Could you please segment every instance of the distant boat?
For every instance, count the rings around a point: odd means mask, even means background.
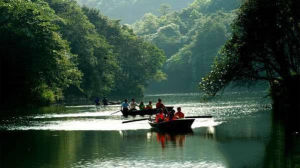
[[[151,109],[139,110],[135,110],[121,111],[123,115],[123,116],[127,116],[132,115],[130,116],[141,115],[154,115],[158,113],[159,112],[158,109],[154,108],[156,109]],[[173,110],[173,107],[171,106],[167,107],[166,106],[167,111],[169,111]]]
[[[195,119],[191,119],[181,118],[183,119],[178,119],[169,121],[165,121],[157,123],[155,122],[150,122],[148,123],[152,126],[151,127],[160,131],[178,132],[183,131],[187,131],[191,130],[191,126],[193,123]]]

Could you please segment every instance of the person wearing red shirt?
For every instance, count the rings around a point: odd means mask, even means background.
[[[159,110],[161,111],[157,114],[155,119],[156,123],[158,123],[164,121],[164,117],[165,119],[163,112],[163,110]]]
[[[184,118],[184,113],[181,112],[181,107],[179,107],[178,106],[177,111],[174,116],[174,119],[177,119]]]
[[[161,99],[159,97],[157,104],[156,103],[156,108],[165,108],[164,104],[163,104]]]

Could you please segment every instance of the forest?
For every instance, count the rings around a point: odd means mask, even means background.
[[[166,58],[162,50],[134,34],[132,29],[104,16],[97,10],[79,6],[75,0],[35,0],[29,1],[9,0],[0,1],[0,14],[1,18],[0,23],[1,68],[0,72],[1,80],[1,105],[6,106],[43,105],[51,103],[80,98],[93,99],[97,96],[101,97],[106,96],[142,96],[145,87],[151,80],[162,80],[165,76],[160,70]]]
[[[238,0],[228,0],[224,1],[216,0],[209,1],[201,0],[195,0],[192,4],[180,11],[164,11],[165,15],[157,16],[151,13],[145,14],[141,20],[139,20],[132,25],[134,31],[140,36],[164,50],[167,60],[163,70],[167,75],[168,79],[162,82],[152,84],[149,88],[149,92],[195,92],[199,91],[198,84],[205,75],[211,70],[211,66],[219,50],[230,36],[231,32],[230,24],[231,24],[236,15],[235,10],[240,6],[241,2]]]
[[[80,4],[96,8],[108,16],[123,19],[121,22],[129,23],[134,22],[129,25],[138,36],[162,49],[166,55],[167,60],[163,67],[163,71],[167,76],[166,80],[150,83],[146,90],[147,93],[158,93],[199,92],[198,84],[205,75],[211,70],[211,66],[219,50],[230,36],[231,32],[231,23],[236,15],[236,11],[241,5],[242,0],[211,0],[177,1],[157,0],[153,1],[141,0],[137,1],[131,0],[114,1],[98,0],[87,0],[89,1],[78,0]],[[121,16],[113,16],[117,14]]]

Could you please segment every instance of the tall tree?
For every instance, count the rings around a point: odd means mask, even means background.
[[[49,3],[50,7],[54,9],[56,13],[61,19],[56,22],[61,27],[60,32],[64,38],[70,42],[71,52],[78,55],[78,68],[82,71],[83,75],[83,80],[80,88],[73,87],[68,90],[67,95],[84,96],[90,98],[98,96],[102,96],[108,94],[114,86],[114,76],[107,68],[112,60],[113,58],[112,54],[111,47],[106,41],[103,37],[98,34],[95,27],[89,20],[75,0],[44,0]]]
[[[67,41],[63,40],[57,32],[58,28],[54,23],[58,18],[45,2],[41,1],[34,3],[30,1],[10,0],[0,1],[0,53],[0,73],[1,83],[0,88],[1,104],[25,105],[28,104],[45,104],[62,98],[63,90],[70,85],[78,85],[81,78],[81,74],[78,70],[73,62],[77,57],[71,53]]]
[[[227,41],[220,54],[212,70],[201,82],[200,87],[209,94],[213,95],[232,81],[247,80],[255,81],[258,80],[265,80],[269,82],[271,89],[271,94],[275,107],[280,108],[280,111],[286,111],[288,117],[297,115],[299,119],[300,103],[299,105],[300,90],[299,88],[300,82],[300,14],[298,11],[300,4],[298,1],[290,0],[250,0],[245,2],[239,11],[238,17],[235,20],[233,26],[233,33],[231,39]],[[293,107],[292,109],[288,107]]]

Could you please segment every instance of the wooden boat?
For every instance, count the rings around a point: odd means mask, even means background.
[[[125,111],[121,111],[124,116],[133,115],[131,116],[140,115],[154,115],[158,113],[159,112],[158,109],[147,109],[143,110],[133,110]],[[173,107],[169,106],[165,108],[169,111],[173,110]]]
[[[151,127],[160,131],[172,131],[170,132],[177,131],[175,132],[186,131],[191,130],[191,126],[193,123],[195,119],[191,119],[181,118],[183,119],[178,119],[169,121],[165,121],[157,123],[155,122],[150,122],[148,123],[152,126]]]

